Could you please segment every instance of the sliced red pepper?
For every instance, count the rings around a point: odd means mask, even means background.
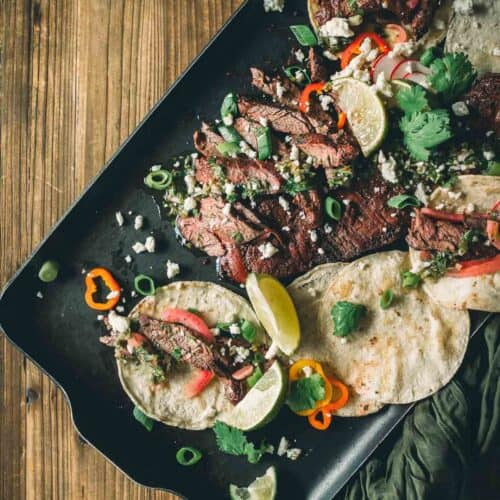
[[[422,214],[434,219],[447,221],[454,222],[465,222],[465,214],[458,214],[452,213],[436,210],[426,207],[420,209]]]
[[[89,307],[95,310],[104,311],[113,309],[119,301],[121,296],[121,290],[120,286],[110,272],[104,268],[95,268],[88,272],[85,278],[85,284],[86,288],[84,297],[86,302]],[[106,302],[96,302],[94,296],[97,291],[96,279],[101,278],[110,291]]]
[[[232,378],[236,380],[243,380],[250,376],[253,373],[254,369],[253,365],[249,364],[251,365],[246,365],[232,373]]]
[[[337,125],[337,129],[339,130],[343,129],[346,123],[347,116],[346,113],[342,112],[340,112],[338,118]]]
[[[331,417],[331,412],[327,410],[327,406],[316,409],[312,414],[308,415],[308,422],[314,429],[322,431],[328,429],[331,423],[332,418]]]
[[[323,90],[325,86],[325,82],[318,82],[312,83],[307,85],[303,90],[300,97],[299,102],[299,110],[304,113],[307,113],[308,109],[309,109],[310,97],[313,92],[319,92]]]
[[[200,394],[209,384],[214,377],[214,373],[208,370],[197,370],[197,371],[189,382],[185,385],[185,393],[188,398],[192,398]]]
[[[214,343],[214,337],[208,326],[200,316],[180,308],[168,308],[163,311],[163,320],[170,323],[176,323],[181,324],[192,330],[199,335],[199,337],[208,343]]]
[[[349,399],[349,392],[347,386],[337,379],[329,377],[328,379],[331,385],[339,391],[339,397],[334,401],[321,407],[316,409],[312,414],[308,415],[308,421],[312,427],[318,430],[325,430],[329,428],[332,418],[332,412],[339,410],[346,405]]]
[[[341,69],[345,69],[347,67],[354,56],[360,53],[360,47],[363,41],[367,38],[371,39],[377,46],[377,47],[381,53],[385,53],[390,51],[390,47],[383,38],[379,35],[373,32],[365,32],[358,35],[348,47],[342,52],[341,59]]]
[[[146,341],[145,337],[142,335],[138,333],[132,333],[130,337],[127,340],[127,347],[129,351],[137,348],[143,345]]]
[[[489,258],[466,261],[459,263],[460,268],[455,270],[448,271],[447,276],[459,278],[476,277],[488,274],[492,274],[500,271],[500,254],[497,254],[496,256]]]
[[[500,250],[500,232],[499,230],[500,226],[499,222],[488,220],[486,226],[486,230],[488,237],[488,238],[492,245],[496,248]]]

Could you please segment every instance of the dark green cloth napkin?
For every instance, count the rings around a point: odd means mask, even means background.
[[[464,363],[452,382],[430,398],[417,404],[413,412],[405,421],[398,437],[383,449],[362,468],[345,489],[345,500],[424,500],[438,498],[445,500],[477,498],[500,498],[500,489],[478,496],[477,487],[478,467],[483,469],[490,468],[490,481],[492,469],[500,477],[499,459],[500,419],[500,315],[495,315],[472,339]],[[493,457],[489,460],[485,460],[488,455]]]

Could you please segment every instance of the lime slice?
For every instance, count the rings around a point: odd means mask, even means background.
[[[231,500],[272,500],[276,497],[277,481],[275,467],[269,467],[264,475],[256,479],[247,487],[238,487],[235,485],[231,484],[229,489],[230,491],[230,496]]]
[[[375,150],[379,147],[383,140],[387,131],[387,117],[384,105],[381,100],[366,83],[360,81],[353,78],[340,78],[330,83],[331,89],[336,98],[336,102],[341,110],[347,114],[347,120],[358,142],[365,157],[367,157]]]
[[[276,416],[284,401],[287,390],[287,375],[276,360],[268,370],[250,390],[242,400],[228,412],[221,416],[220,420],[233,427],[246,431],[261,427],[266,424]]]
[[[258,318],[267,332],[282,352],[289,356],[297,349],[300,341],[300,326],[297,314],[292,300],[286,289],[278,280],[271,276],[266,274],[260,274],[250,273],[246,282],[246,289],[253,307]]]

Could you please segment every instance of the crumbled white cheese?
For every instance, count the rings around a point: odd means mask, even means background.
[[[495,153],[492,151],[483,151],[483,157],[488,161],[490,161],[494,159],[495,157]]]
[[[236,323],[234,323],[229,326],[229,332],[233,335],[239,335],[241,332],[240,326]]]
[[[286,455],[288,459],[293,460],[297,460],[301,454],[302,452],[302,450],[298,448],[291,448],[286,451]]]
[[[153,253],[155,252],[156,242],[154,237],[152,236],[148,236],[146,239],[144,246],[148,253]]]
[[[132,257],[130,255],[126,255],[124,258],[125,262],[129,264],[132,262]]]
[[[294,144],[292,144],[290,152],[290,160],[295,161],[299,161],[300,156],[298,155],[300,154],[299,151],[298,147]]]
[[[184,181],[187,188],[187,192],[188,194],[192,194],[194,192],[196,184],[196,179],[194,175],[190,174],[189,174],[184,177]]]
[[[167,260],[166,266],[166,270],[167,278],[170,279],[174,278],[176,276],[180,273],[180,267],[178,263],[173,262],[169,260]]]
[[[325,252],[324,251],[322,248],[318,248],[318,250],[317,250],[319,255],[324,255]]]
[[[336,39],[340,37],[344,38],[348,38],[354,36],[354,32],[351,30],[350,25],[348,19],[340,17],[333,17],[323,25],[320,28],[320,36],[331,40],[333,46],[336,42]]]
[[[403,56],[404,57],[410,57],[416,49],[416,43],[412,40],[407,41],[409,42],[396,43],[392,49],[389,53],[389,57]]]
[[[375,92],[379,92],[383,95],[387,97],[392,97],[393,95],[392,87],[390,83],[386,78],[384,72],[381,72],[377,77],[375,84],[371,87]]]
[[[137,241],[133,246],[132,244],[132,249],[137,255],[146,251],[146,248],[144,244],[140,242]]]
[[[294,53],[296,60],[300,63],[302,63],[304,61],[305,57],[305,55],[301,48],[299,49],[294,52]]]
[[[242,140],[239,144],[241,152],[250,158],[256,158],[257,154],[249,145],[247,142]]]
[[[192,153],[190,154],[192,155],[190,155],[192,159],[197,159],[199,156],[200,155],[196,152]]]
[[[264,127],[268,126],[268,122],[269,123],[267,118],[265,117],[260,117],[259,119],[259,123]]]
[[[453,10],[458,14],[465,15],[469,15],[473,14],[473,0],[454,0],[452,6]]]
[[[468,203],[466,207],[465,208],[465,213],[470,214],[474,213],[475,209],[475,207],[474,203]]]
[[[121,212],[119,211],[118,210],[115,214],[115,216],[118,226],[123,226],[124,222],[124,218]]]
[[[109,325],[113,331],[119,334],[125,333],[129,330],[130,326],[130,322],[128,318],[124,316],[119,315],[113,310],[111,310],[107,317]]]
[[[458,102],[453,103],[451,107],[453,112],[455,115],[460,117],[469,115],[469,110],[465,102],[461,101],[456,101]]]
[[[313,373],[313,371],[311,367],[310,366],[306,366],[302,368],[302,372],[303,372],[305,377],[310,377]]]
[[[500,47],[494,47],[491,52],[491,54],[495,57],[500,57]]]
[[[276,86],[276,95],[279,99],[283,98],[284,95],[286,91],[286,89],[280,81],[277,81]]]
[[[118,313],[123,313],[125,310],[126,309],[122,306],[120,305],[116,307],[116,311],[120,312]]]
[[[140,230],[143,226],[144,221],[144,217],[141,215],[137,215],[134,220],[134,229],[136,230]]]
[[[278,200],[280,205],[284,210],[288,212],[290,208],[290,203],[283,197],[281,196],[280,195]]]
[[[38,291],[36,295],[37,298],[42,299],[43,299],[43,293],[40,291]]]
[[[416,187],[415,193],[414,193],[417,198],[425,205],[427,205],[428,199],[424,186],[422,182],[419,182]]]
[[[447,194],[449,198],[453,200],[457,200],[463,196],[463,193],[459,191],[457,192],[452,191],[448,190]]]
[[[285,436],[282,436],[279,443],[277,453],[278,456],[284,456],[287,451],[289,447],[289,442],[286,438]]]
[[[335,54],[329,50],[324,50],[323,52],[323,56],[328,59],[334,61],[338,59],[339,57]]]
[[[317,242],[318,240],[318,235],[316,230],[311,230],[310,233],[310,238],[313,243]]]
[[[176,168],[180,167],[180,160],[179,162],[178,160],[174,162],[173,166]]]
[[[324,230],[325,234],[330,234],[333,230],[332,226],[330,224],[326,223],[325,225],[324,223]]]
[[[98,314],[96,318],[98,321],[102,321],[104,319],[104,315],[100,314],[99,315]]]
[[[231,346],[230,349],[230,353],[232,354],[236,354],[234,358],[235,363],[243,363],[250,355],[250,350],[247,348],[240,346]]]
[[[290,228],[288,226],[284,226],[282,229],[283,231],[288,232],[290,231]]]
[[[212,328],[211,331],[214,336],[216,336],[220,335],[220,329],[216,327],[214,328]]]
[[[333,103],[333,99],[330,95],[326,94],[320,94],[319,97],[320,104],[323,110],[328,111]]]
[[[378,167],[381,173],[383,178],[387,181],[391,183],[397,183],[398,181],[396,170],[397,165],[395,159],[389,154],[387,158],[381,149],[378,156]]]
[[[112,290],[114,291],[111,291],[107,294],[106,299],[109,300],[113,299],[119,296],[120,294],[121,293],[117,290]]]
[[[266,259],[271,257],[276,254],[279,250],[275,247],[270,242],[266,242],[258,246],[258,250],[259,250],[262,256],[262,259]]]
[[[163,165],[157,164],[156,165],[152,165],[150,168],[151,171],[154,172],[161,170],[162,166]]]
[[[294,75],[295,79],[298,83],[302,83],[305,79],[305,74],[303,70],[297,70]]]
[[[357,26],[361,25],[363,21],[363,17],[362,16],[358,14],[359,15],[355,15],[348,18],[348,21],[351,26]]]
[[[225,192],[226,196],[229,196],[234,193],[235,187],[235,185],[231,183],[227,182],[224,185],[224,194]]]
[[[285,2],[285,0],[264,0],[263,3],[265,12],[272,12],[270,11],[278,12],[282,12],[284,8]]]
[[[192,210],[196,209],[197,205],[197,204],[196,200],[192,197],[188,197],[184,200],[183,207],[186,212],[190,212]]]
[[[225,126],[232,126],[234,122],[234,118],[232,114],[230,113],[221,118]]]

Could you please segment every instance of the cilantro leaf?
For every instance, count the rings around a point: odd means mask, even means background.
[[[302,378],[292,382],[290,393],[287,400],[287,403],[294,412],[310,409],[316,407],[316,402],[325,398],[325,392],[324,379],[319,374],[315,373],[308,377]]]
[[[428,81],[433,88],[442,95],[442,99],[447,103],[451,103],[464,94],[470,87],[476,77],[476,73],[472,65],[464,53],[448,53],[441,58],[433,61],[430,66],[431,73],[428,77]]]
[[[447,110],[431,110],[433,111],[420,112],[403,116],[399,123],[401,129],[404,135],[404,142],[411,154],[416,160],[423,161],[427,160],[430,155],[430,149],[448,140],[452,135],[450,128],[450,118]]]
[[[213,429],[215,433],[217,446],[223,452],[228,454],[237,456],[246,455],[249,462],[253,464],[259,462],[263,455],[268,450],[268,446],[263,441],[259,447],[254,446],[256,445],[248,441],[243,431],[232,427],[220,421],[216,421]]]
[[[361,319],[366,313],[366,307],[361,304],[352,303],[347,301],[337,301],[331,309],[331,314],[334,324],[334,330],[333,334],[336,336],[345,337],[357,328]]]
[[[408,88],[399,90],[396,97],[399,107],[403,110],[405,114],[410,114],[415,112],[419,112],[429,108],[429,104],[427,99],[425,90],[419,86],[415,85]]]

